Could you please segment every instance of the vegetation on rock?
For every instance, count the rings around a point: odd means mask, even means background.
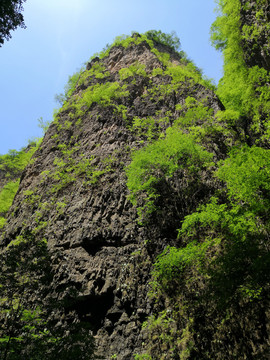
[[[0,347],[5,359],[26,358],[40,359],[45,350],[50,352],[52,358],[92,358],[94,352],[93,337],[95,333],[102,356],[117,358],[115,351],[120,348],[119,359],[129,359],[132,353],[135,359],[261,359],[269,357],[269,339],[266,334],[269,323],[269,212],[270,198],[269,89],[268,46],[263,44],[263,61],[252,62],[246,55],[247,44],[269,32],[267,15],[259,9],[261,4],[265,10],[266,2],[259,1],[254,11],[254,3],[237,0],[219,0],[221,14],[211,28],[213,43],[224,52],[224,75],[216,89],[186,57],[179,49],[180,42],[174,33],[168,34],[152,30],[146,33],[120,37],[69,79],[65,93],[57,97],[62,104],[47,132],[44,141],[32,160],[12,208],[8,211],[18,186],[17,175],[29,160],[31,151],[8,154],[0,158],[0,170],[4,171],[9,182],[4,184],[0,194],[0,216],[8,216],[2,238],[3,271],[1,275],[0,300],[3,306],[1,321],[4,325],[0,338]],[[252,8],[258,23],[244,25],[244,13]],[[132,349],[118,342],[126,336]],[[74,325],[76,338],[70,335]],[[92,312],[95,305],[100,314]],[[114,259],[113,267],[107,264]],[[33,353],[33,346],[40,352]]]

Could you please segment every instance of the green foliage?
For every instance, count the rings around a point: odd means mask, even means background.
[[[114,82],[112,83],[98,84],[90,87],[84,92],[82,96],[79,100],[78,102],[78,106],[85,106],[88,108],[95,102],[102,105],[109,105],[111,101],[111,99],[120,97],[124,96],[128,96],[128,91],[126,91],[126,87],[124,85],[122,88],[118,82]]]
[[[5,184],[0,190],[0,229],[4,226],[6,222],[5,217],[8,211],[12,204],[14,198],[19,186],[19,178],[21,173],[28,163],[33,154],[37,150],[37,145],[35,144],[29,148],[21,150],[22,151],[11,150],[5,155],[0,155],[0,171],[3,171],[6,179]]]
[[[86,87],[88,81],[92,78],[101,79],[109,75],[109,71],[105,71],[105,67],[103,66],[98,62],[97,62],[93,64],[93,66],[88,70],[87,70],[83,67],[71,76],[70,76],[66,85],[65,86],[64,90],[64,94],[60,94],[55,96],[56,101],[60,103],[60,105],[64,105],[70,98],[74,93],[77,86],[85,85]]]
[[[269,194],[269,150],[253,147],[245,147],[233,150],[229,158],[222,162],[217,172],[217,177],[226,182],[228,201],[222,204],[218,198],[213,197],[207,205],[200,207],[198,211],[186,216],[178,236],[192,240],[186,247],[178,249],[170,248],[160,255],[156,263],[156,269],[158,276],[169,281],[173,281],[175,272],[179,273],[188,266],[193,266],[200,263],[200,267],[209,247],[217,246],[222,239],[228,253],[219,259],[222,263],[228,255],[232,262],[236,261],[240,250],[245,252],[247,257],[252,255],[246,252],[253,252],[252,257],[261,256],[266,256],[264,247],[258,248],[261,241],[269,232]],[[252,269],[253,274],[246,275],[249,279],[256,275],[256,271],[261,271],[261,265],[256,270],[256,260]],[[269,259],[264,265],[269,267]],[[242,265],[239,261],[239,274]]]
[[[111,48],[117,46],[121,46],[125,48],[132,45],[138,45],[143,42],[146,41],[151,48],[153,52],[158,51],[154,47],[154,42],[169,46],[175,51],[179,50],[180,46],[180,41],[175,32],[173,31],[169,34],[164,33],[161,31],[151,30],[143,34],[139,34],[135,33],[131,36],[126,35],[122,35],[115,38],[113,43],[110,45],[108,45],[99,53],[94,54],[91,58],[92,59],[98,56],[101,59],[109,55]],[[170,57],[169,54],[164,53],[164,56],[168,56],[167,61]],[[162,56],[161,53],[158,52],[159,55]]]
[[[3,228],[6,222],[6,219],[4,217],[0,216],[0,229]]]
[[[75,182],[80,181],[85,186],[97,184],[99,177],[111,170],[110,164],[106,162],[106,158],[98,166],[93,164],[96,162],[96,157],[92,156],[88,158],[82,153],[74,157],[74,156],[79,150],[79,144],[61,144],[57,147],[60,151],[59,156],[56,156],[53,163],[54,167],[50,171],[46,170],[41,173],[41,183],[46,183],[50,178],[50,185],[48,188],[48,195],[57,194],[61,191],[63,191]],[[33,191],[25,191],[24,194],[26,197],[25,201],[32,204],[36,203],[39,200]],[[56,207],[61,211],[60,203]]]
[[[71,108],[73,108],[77,117],[80,117],[90,108],[93,103],[97,103],[102,106],[108,106],[111,104],[111,100],[119,98],[128,96],[129,92],[126,89],[126,85],[121,86],[118,82],[107,82],[103,84],[97,84],[90,86],[79,95],[81,96],[72,99]],[[64,110],[66,105],[66,107],[71,107],[67,102],[63,108]]]
[[[14,182],[10,182],[5,185],[2,189],[0,193],[0,214],[6,214],[12,204],[14,197],[18,189],[19,185],[19,178],[18,180]]]
[[[266,215],[270,207],[270,200],[269,196],[270,192],[270,150],[269,150],[254,146],[250,148],[245,146],[240,149],[231,150],[230,157],[223,162],[218,170],[217,175],[220,179],[226,182],[229,198],[231,199],[240,205],[249,207],[254,214]]]
[[[185,99],[185,103],[183,105],[177,104],[175,108],[180,112],[181,116],[175,120],[174,124],[180,128],[185,129],[191,134],[192,134],[198,143],[209,144],[209,139],[213,139],[212,141],[218,137],[221,139],[224,134],[230,137],[228,130],[218,122],[215,116],[212,108],[205,104],[205,100],[198,100],[193,97],[189,96]]]
[[[166,125],[167,124],[169,124],[169,118],[168,116],[160,118],[148,117],[143,118],[135,117],[134,117],[132,121],[132,125],[130,126],[130,130],[135,133],[139,136],[144,137],[148,140],[146,141],[151,141],[158,138],[162,136],[162,131]]]
[[[65,86],[64,90],[64,94],[59,94],[55,96],[55,100],[61,104],[59,105],[63,105],[70,97],[73,94],[76,87],[81,74],[83,72],[84,68],[82,68],[71,76],[70,75],[67,83]]]
[[[269,135],[269,120],[270,97],[269,86],[270,76],[266,69],[255,66],[248,67],[245,62],[245,56],[242,45],[244,40],[251,40],[258,29],[252,25],[253,31],[247,31],[247,26],[241,31],[240,15],[241,3],[239,0],[232,0],[228,1],[220,0],[219,3],[221,14],[214,23],[212,27],[212,40],[217,49],[223,49],[224,61],[224,75],[219,84],[217,93],[227,110],[220,115],[223,119],[227,120],[232,129],[241,129],[240,139],[251,145],[255,143],[268,143]],[[265,26],[260,26],[261,31],[266,31]]]
[[[267,351],[264,344],[262,349],[254,351],[251,344],[256,342],[252,326],[261,323],[260,304],[269,298],[269,280],[267,276],[270,270],[269,241],[270,230],[269,225],[269,168],[269,105],[269,73],[263,68],[247,66],[242,45],[245,41],[258,40],[263,32],[268,30],[262,26],[264,16],[257,2],[258,12],[256,16],[259,21],[251,26],[240,26],[240,13],[241,3],[237,0],[219,0],[222,16],[218,17],[212,28],[212,39],[217,48],[223,50],[224,58],[224,76],[220,82],[217,92],[227,110],[218,113],[218,119],[223,126],[217,124],[212,111],[203,102],[190,97],[186,98],[185,104],[175,105],[181,116],[174,123],[172,132],[178,128],[187,129],[194,140],[205,142],[214,132],[231,136],[228,132],[234,132],[238,147],[233,148],[226,159],[219,162],[215,176],[220,188],[208,203],[200,206],[184,218],[180,228],[178,241],[179,247],[169,246],[157,257],[154,266],[151,296],[163,302],[165,297],[166,309],[179,303],[183,313],[176,309],[180,317],[186,321],[177,320],[177,325],[188,331],[191,347],[187,347],[186,353],[177,350],[181,359],[214,357],[223,360],[224,350],[228,350],[228,342],[233,350],[227,358],[246,356],[251,358],[256,353],[258,358],[263,358]],[[137,168],[128,174],[129,185],[133,190],[130,197],[134,204],[144,193],[146,203],[152,201],[150,211],[156,210],[154,205],[158,192],[158,179],[162,179],[171,166],[164,169],[156,166],[154,145],[152,144],[133,156],[131,167],[136,164]],[[173,67],[166,62],[167,68],[164,72],[159,70],[153,76],[166,74],[171,76],[172,80],[170,87],[162,85],[159,89],[160,93],[169,93],[179,82],[202,83],[199,72],[188,67]],[[147,355],[154,357],[165,352],[164,340],[168,334],[164,326],[160,331],[160,336],[156,336],[156,329],[162,322],[162,311],[155,319],[149,318],[146,328],[148,334]],[[249,322],[244,331],[239,324],[250,315]],[[184,338],[183,334],[172,341],[175,347]],[[258,336],[257,341],[266,342],[262,331]],[[181,162],[186,172],[190,165]],[[150,160],[144,155],[149,149]],[[226,331],[230,333],[229,338],[223,335]],[[238,334],[236,339],[231,336],[234,332]],[[166,161],[173,161],[174,155]],[[205,338],[211,338],[208,345]],[[194,323],[187,319],[194,318]],[[194,330],[196,337],[192,337]],[[141,168],[146,169],[140,173]]]
[[[31,146],[30,149],[23,149],[20,151],[13,150],[9,150],[8,154],[2,155],[0,155],[0,171],[4,171],[6,179],[12,179],[16,178],[17,175],[21,173],[24,168],[25,168],[33,154],[36,151],[37,147],[35,143],[34,146]]]
[[[141,41],[142,43],[141,39],[134,38],[124,34],[116,37],[111,45],[107,44],[105,48],[100,52],[99,53],[95,53],[91,58],[92,59],[98,56],[101,59],[105,58],[109,53],[112,47],[118,46],[122,46],[125,48],[126,48],[133,43],[135,44],[139,44]]]
[[[166,52],[163,52],[165,53],[159,51],[154,47],[152,47],[151,51],[153,52],[164,66],[169,66],[170,64],[170,54]]]
[[[135,360],[152,360],[152,357],[150,355],[146,354],[140,354],[142,355],[136,354],[134,357]]]
[[[107,106],[111,104],[113,99],[128,96],[128,92],[125,85],[121,86],[118,82],[96,83],[92,86],[90,82],[94,79],[100,80],[109,75],[109,73],[99,61],[95,61],[89,70],[82,69],[71,77],[70,77],[65,90],[65,94],[57,97],[63,105],[63,110],[67,109],[74,110],[70,115],[71,121],[75,116],[80,119],[93,103],[97,103],[103,106]],[[203,79],[201,74],[193,63],[183,58],[183,66],[174,68],[170,62],[170,54],[159,52],[154,46],[153,41],[167,45],[175,49],[179,47],[179,40],[174,33],[169,34],[165,34],[160,31],[151,31],[141,35],[137,34],[130,36],[124,35],[116,38],[112,45],[106,47],[102,53],[94,55],[93,58],[98,55],[101,59],[109,54],[110,49],[115,46],[121,46],[125,48],[133,45],[137,45],[143,42],[147,42],[153,52],[164,65],[168,66],[167,74],[172,76],[172,84],[162,86],[157,89],[163,96],[176,90],[179,86],[179,76],[182,82],[189,81],[191,86],[198,82],[210,87],[214,86],[208,81]],[[145,67],[137,62],[131,65],[127,68],[120,69],[119,74],[120,80],[124,80],[135,75],[146,76]],[[58,123],[59,132],[62,128],[67,129],[71,123],[67,119],[66,125],[60,124],[56,118],[55,122]],[[88,87],[75,96],[75,87]],[[153,70],[153,77],[160,73],[161,69]]]
[[[168,66],[167,71],[166,69],[165,74],[169,74],[172,78],[172,83],[175,84],[179,84],[179,83],[188,81],[192,84],[201,84],[204,86],[213,90],[215,90],[215,86],[213,84],[211,80],[207,80],[206,78],[203,78],[201,71],[191,62],[186,63],[188,64],[177,66]]]
[[[81,71],[80,75],[77,82],[77,85],[80,86],[82,85],[87,86],[87,82],[88,82],[93,79],[102,79],[110,75],[111,74],[107,71],[106,70],[105,66],[101,65],[99,62],[95,62],[91,67],[89,70]],[[74,90],[73,88],[73,90],[72,93]]]
[[[190,242],[185,248],[167,247],[156,259],[155,266],[154,277],[158,278],[162,283],[163,288],[166,288],[166,283],[173,283],[175,278],[179,278],[186,268],[201,266],[204,261],[208,249],[212,243],[210,240],[203,243],[199,244],[195,242]]]
[[[119,105],[115,105],[114,113],[117,113],[121,115],[124,120],[128,119],[127,118],[127,110],[128,110],[126,106],[121,104]]]
[[[268,276],[270,268],[269,243],[268,239],[270,234],[269,221],[269,150],[258,147],[250,147],[244,146],[232,150],[227,159],[220,162],[215,177],[224,182],[225,188],[221,191],[206,204],[199,207],[196,211],[185,217],[179,232],[180,247],[168,247],[158,256],[154,265],[154,278],[152,296],[167,296],[169,303],[181,302],[185,317],[194,316],[197,322],[196,328],[197,336],[203,336],[205,331],[215,339],[220,339],[220,344],[213,347],[218,351],[224,348],[222,342],[222,332],[228,327],[242,333],[236,324],[239,316],[249,316],[245,311],[253,311],[253,319],[248,321],[259,321],[258,305],[267,298],[269,281]],[[236,341],[240,339],[239,354],[248,353],[253,332],[252,327],[244,332]],[[197,314],[204,308],[205,312],[203,316],[210,319],[211,325],[204,323],[200,329],[200,318]],[[193,355],[204,354],[204,343]],[[189,331],[193,332],[193,326],[190,322]],[[200,341],[197,340],[196,346],[201,346]],[[149,337],[154,331],[149,329]],[[233,344],[234,339],[226,339]],[[154,354],[151,348],[149,354]]]
[[[152,72],[152,76],[154,77],[159,75],[163,75],[164,71],[159,67],[155,68],[154,68]]]
[[[237,44],[239,36],[239,13],[241,5],[240,1],[236,0],[230,1],[218,0],[218,9],[221,14],[214,22],[211,29],[212,33],[212,41],[214,46],[218,49],[225,49],[230,46],[237,46],[238,51],[238,44]],[[236,56],[242,56],[238,53],[235,53]],[[231,43],[232,45],[228,44]]]
[[[5,40],[10,40],[11,36],[10,32],[16,29],[18,26],[22,28],[26,28],[25,24],[24,23],[24,18],[22,14],[23,8],[23,4],[26,0],[10,0],[8,1],[2,2],[0,9],[0,20],[1,26],[0,43],[0,47],[1,47]]]
[[[51,122],[52,121],[44,121],[42,117],[41,116],[38,120],[38,125],[42,130],[44,135],[46,133],[47,129],[48,129]]]
[[[173,50],[178,51],[180,50],[180,45],[181,47],[180,41],[175,32],[176,31],[173,31],[169,34],[164,33],[160,30],[149,30],[143,35],[146,35],[148,39],[162,44],[171,47]]]
[[[26,237],[19,236],[11,242],[5,251],[1,250],[2,269],[0,277],[2,286],[0,290],[1,311],[0,315],[1,319],[0,344],[1,353],[3,354],[3,359],[10,359],[21,358],[20,353],[31,338],[34,340],[38,337],[42,338],[45,334],[46,322],[41,320],[42,315],[39,308],[29,309],[25,308],[24,298],[24,293],[27,287],[34,289],[39,285],[31,278],[30,273],[33,277],[33,272],[35,272],[35,278],[40,280],[40,286],[46,277],[39,277],[41,267],[47,264],[47,258],[44,252],[46,247],[46,243],[42,241],[32,248],[31,255],[38,262],[29,262],[24,256],[26,247],[29,245]],[[41,323],[43,323],[43,332],[40,327]]]
[[[146,76],[145,67],[146,66],[137,62],[131,65],[127,68],[121,68],[119,71],[119,75],[121,80],[124,80],[128,78],[128,77],[132,77],[135,75],[137,75]]]
[[[128,167],[126,172],[128,178],[127,183],[130,193],[130,200],[136,206],[139,197],[144,197],[144,205],[138,209],[140,214],[145,211],[147,215],[155,210],[155,201],[158,196],[157,185],[162,179],[172,176],[176,170],[184,167],[190,172],[197,172],[199,168],[209,166],[212,162],[212,155],[205,150],[199,145],[195,143],[193,137],[173,128],[169,128],[166,132],[166,138],[158,140],[133,154],[131,163]]]
[[[44,359],[44,354],[51,359],[92,359],[94,350],[93,339],[88,325],[73,319],[67,329],[63,324],[55,326],[59,319],[54,318],[54,314],[61,310],[62,303],[54,298],[54,295],[48,296],[48,287],[51,283],[53,276],[50,256],[47,249],[47,243],[45,239],[37,240],[33,233],[28,232],[15,238],[0,254],[1,263],[0,284],[0,303],[1,307],[0,314],[0,352],[2,360],[19,360],[27,359],[40,360]],[[35,301],[32,300],[35,295]]]
[[[151,315],[147,321],[143,323],[143,331],[148,335],[148,341],[145,346],[146,350],[143,354],[135,356],[135,359],[141,360],[146,359],[162,359],[160,360],[179,358],[182,360],[188,359],[191,352],[194,346],[193,334],[190,328],[190,324],[192,324],[192,319],[188,320],[186,325],[183,329],[180,325],[184,325],[184,319],[179,317],[183,315],[182,310],[175,311],[171,307],[158,313],[157,316]]]
[[[152,87],[148,90],[148,94],[159,96],[160,99],[164,99],[164,97],[172,94],[176,91],[181,92],[183,88],[183,85],[192,89],[196,84],[200,84],[212,90],[215,90],[215,86],[213,85],[212,81],[203,77],[201,71],[190,61],[186,62],[184,61],[177,65],[170,63],[170,58],[168,53],[166,53],[167,57],[165,57],[156,49],[152,49],[152,50],[167,69],[163,70],[161,68],[157,68],[152,71],[152,76],[163,75],[169,75],[172,79],[170,83],[165,84],[161,84]]]

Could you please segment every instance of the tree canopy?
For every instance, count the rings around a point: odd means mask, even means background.
[[[23,8],[23,3],[27,0],[1,0],[0,7],[0,47],[2,46],[5,40],[10,40],[11,36],[10,32],[18,27],[26,28],[24,21],[24,18],[22,14]]]

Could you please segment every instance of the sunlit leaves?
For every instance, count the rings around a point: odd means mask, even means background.
[[[0,193],[0,214],[5,214],[9,209],[12,204],[13,200],[14,197],[18,189],[19,185],[19,178],[18,180],[14,182],[10,182],[3,187]]]
[[[250,42],[268,32],[269,28],[266,15],[262,15],[259,3],[257,4],[258,10],[256,16],[260,21],[260,27],[257,23],[252,25],[242,24],[240,20],[241,1],[237,0],[218,0],[221,13],[212,26],[212,40],[217,49],[223,49],[224,61],[224,75],[219,84],[217,93],[226,108],[224,119],[227,118],[229,125],[233,124],[234,128],[242,128],[245,133],[245,140],[250,145],[256,143],[269,143],[269,109],[270,97],[269,86],[270,76],[264,68],[259,68],[256,64],[247,66],[245,61],[246,57],[243,46],[243,42]],[[229,118],[232,110],[234,112],[232,120]],[[267,51],[257,48],[258,53]],[[238,113],[238,120],[234,117]],[[267,134],[263,133],[267,130]]]
[[[227,187],[230,198],[234,199],[240,203],[245,204],[251,207],[252,211],[269,211],[270,201],[270,151],[259,147],[253,147],[249,148],[245,146],[239,150],[232,151],[230,157],[224,161],[217,173],[219,178],[226,182]]]
[[[130,193],[130,199],[135,205],[139,195],[143,193],[147,196],[144,207],[149,211],[153,211],[154,199],[159,196],[155,186],[161,179],[172,176],[177,169],[185,167],[188,171],[195,172],[202,167],[211,165],[212,155],[205,150],[199,145],[195,143],[193,137],[183,133],[173,128],[168,128],[165,139],[160,139],[133,154],[131,163],[127,169],[127,173],[128,179],[127,183]]]

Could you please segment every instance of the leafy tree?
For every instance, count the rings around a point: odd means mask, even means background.
[[[55,101],[59,103],[61,106],[67,101],[74,91],[80,76],[84,69],[85,68],[81,68],[80,70],[75,73],[71,76],[70,75],[67,83],[64,88],[64,95],[63,93],[57,94],[55,96]]]
[[[4,40],[8,40],[12,37],[11,36],[10,32],[15,29],[19,26],[23,28],[26,28],[23,16],[21,12],[23,11],[23,2],[27,1],[25,0],[1,0],[0,7],[0,45],[1,47],[4,42]]]
[[[220,14],[212,26],[212,42],[215,47],[223,51],[224,59],[224,75],[219,84],[217,93],[227,110],[219,114],[227,123],[236,134],[239,140],[243,141],[250,145],[259,144],[269,147],[270,120],[269,116],[270,106],[270,96],[269,87],[270,75],[266,68],[258,66],[255,62],[247,64],[245,60],[246,56],[242,43],[254,42],[254,26],[259,31],[269,33],[269,21],[266,14],[263,15],[265,22],[261,22],[259,27],[254,23],[252,31],[243,31],[245,27],[241,22],[241,17],[244,10],[244,5],[238,0],[218,0]],[[259,16],[261,16],[261,3],[257,2],[256,8]],[[257,56],[260,56],[260,50]]]
[[[149,30],[143,35],[146,35],[148,39],[155,41],[164,45],[166,45],[170,47],[176,51],[179,51],[180,49],[181,43],[180,45],[180,40],[176,34],[173,30],[170,34],[164,33],[160,30]]]
[[[39,126],[42,130],[44,135],[46,133],[47,129],[48,129],[51,122],[52,121],[44,121],[43,117],[40,117],[38,120],[38,128]]]
[[[54,272],[51,257],[47,248],[47,243],[45,239],[39,240],[29,231],[25,231],[0,252],[1,267],[0,280],[0,302],[1,306],[0,315],[0,360],[21,360],[26,359],[43,360],[45,352],[49,359],[61,360],[68,359],[82,359],[89,360],[93,358],[94,344],[89,324],[79,321],[71,314],[66,313],[67,322],[59,321],[61,312],[62,302],[58,300],[58,295],[50,293],[49,289],[52,281]],[[71,288],[68,295],[74,296]]]
[[[20,174],[24,168],[25,168],[33,154],[36,150],[37,148],[37,144],[33,144],[35,145],[31,145],[27,148],[25,148],[19,151],[15,150],[9,150],[9,152],[8,153],[4,155],[0,155],[0,170],[4,172],[5,174],[5,178],[8,179],[16,179]]]

